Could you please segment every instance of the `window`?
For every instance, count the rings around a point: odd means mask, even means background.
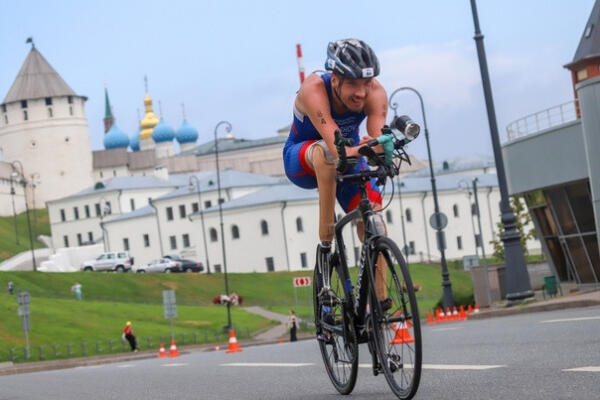
[[[92,232],[88,232],[88,241],[91,245],[92,244],[94,240],[93,239],[93,234]]]
[[[459,217],[459,211],[458,206],[459,205],[455,204],[453,206],[453,211],[454,217]]]
[[[101,214],[101,212],[100,203],[95,203],[95,209],[96,215],[98,218]]]
[[[386,214],[386,222],[391,224],[393,220],[392,219],[392,214],[391,210],[387,210],[385,216]]]
[[[208,200],[204,202],[204,208],[210,208],[212,204],[210,200]]]
[[[578,71],[577,72],[577,81],[580,81],[585,79],[589,76],[588,75],[587,69],[582,69]]]
[[[100,178],[103,178],[103,172],[101,171],[99,172]]]
[[[27,110],[24,110],[23,113],[23,117],[24,121],[27,121],[28,119],[28,114]]]
[[[74,210],[74,217],[76,220],[79,219],[79,212],[78,207],[74,207],[73,212]]]
[[[61,220],[62,222],[66,221],[65,211],[64,209],[60,209],[60,214]]]
[[[448,161],[443,161],[442,167],[444,171],[450,170],[449,169],[450,167]]]
[[[219,204],[223,204],[225,201],[225,199],[221,198],[218,199]]]
[[[173,211],[172,207],[167,207],[166,210],[167,220],[169,221],[173,220]]]
[[[185,205],[179,205],[179,214],[181,219],[185,218],[186,216],[186,209]]]
[[[232,238],[235,239],[239,239],[240,235],[238,226],[236,225],[232,225],[231,230]]]
[[[269,234],[268,227],[268,223],[264,220],[262,220],[260,224],[261,226],[261,232],[263,236],[264,236]]]
[[[109,201],[105,201],[104,211],[104,215],[110,215],[112,213],[112,209],[111,204]]]
[[[53,116],[53,112],[52,108],[49,107],[47,110],[48,114],[48,117],[52,118]]]
[[[476,216],[478,214],[477,209],[477,207],[475,203],[472,203],[471,206],[471,215]]]
[[[307,256],[305,252],[301,252],[303,253],[300,253],[301,267],[303,268],[307,268]]]
[[[176,236],[171,236],[169,237],[170,245],[170,249],[173,250],[177,249]]]
[[[415,243],[414,241],[410,241],[409,244],[409,254],[414,255],[415,253]]]
[[[116,170],[113,170],[113,177],[116,177]]]
[[[303,222],[301,217],[298,217],[296,220],[297,233],[298,232],[303,232]]]
[[[73,107],[71,106],[69,106],[69,113],[72,117],[73,115]]]
[[[73,96],[68,96],[68,104],[73,104]]]
[[[463,246],[462,245],[462,238],[461,236],[457,236],[456,238],[457,242],[457,248],[460,250],[462,250]]]
[[[28,105],[27,100],[21,100],[21,108],[23,109],[28,107]]]
[[[6,104],[2,104],[2,110],[5,114],[7,111],[7,109]]]
[[[68,236],[64,235],[66,236],[63,236],[63,239],[64,247],[69,247],[69,240]]]
[[[210,228],[209,233],[211,242],[216,242],[218,239],[217,232],[215,228]]]
[[[150,243],[149,236],[148,234],[144,234],[143,237],[144,247],[150,247]]]
[[[274,270],[274,262],[273,257],[267,257],[265,258],[267,270],[269,272],[273,272]]]
[[[78,233],[77,236],[77,240],[78,246],[81,246],[83,242],[81,233]]]
[[[84,208],[84,210],[86,218],[90,218],[90,210],[89,205],[85,205]]]
[[[129,249],[129,242],[128,238],[123,238],[123,247],[125,251],[128,251]]]
[[[45,105],[50,106],[48,105],[52,105],[52,98],[50,97],[46,97],[45,100]]]
[[[182,235],[183,247],[186,248],[190,247],[190,243],[189,234],[184,234]]]
[[[215,274],[216,273],[221,273],[221,265],[219,264],[214,264],[213,266]]]
[[[5,124],[6,124],[10,123],[8,122],[8,118],[6,114],[4,116]]]
[[[131,198],[133,199],[130,199],[130,206],[132,211],[134,211],[136,209],[135,204],[135,199]]]
[[[408,222],[412,222],[412,214],[411,209],[407,208],[405,211],[405,215],[407,223]]]
[[[193,202],[191,206],[192,206],[192,212],[195,213],[199,211],[199,203],[197,202]]]

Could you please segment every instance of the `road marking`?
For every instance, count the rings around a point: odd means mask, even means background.
[[[128,368],[136,366],[133,364],[125,364],[123,365],[118,365],[117,368]]]
[[[172,363],[168,364],[163,364],[160,366],[167,367],[172,367],[185,366],[190,365],[187,363]]]
[[[484,370],[507,367],[505,365],[471,365],[461,364],[457,365],[449,364],[423,364],[421,369],[440,370]],[[359,364],[359,367],[364,368],[372,368],[372,364]],[[412,364],[405,364],[405,368],[412,368]]]
[[[600,372],[600,366],[591,366],[587,367],[584,367],[568,369],[564,369],[561,371],[566,372]]]
[[[228,363],[224,364],[220,364],[220,366],[247,367],[294,367],[311,366],[316,365],[313,363]]]
[[[456,330],[461,329],[458,327],[451,327],[447,328],[442,328],[436,329],[432,329],[432,332],[439,332],[443,331]]]
[[[595,316],[597,317],[585,317],[577,318],[559,319],[540,321],[540,323],[546,323],[565,322],[577,321],[592,320],[600,320],[600,316]]]

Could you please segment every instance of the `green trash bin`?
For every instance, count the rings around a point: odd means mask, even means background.
[[[558,292],[558,283],[556,277],[553,275],[549,276],[545,276],[544,279],[544,298],[546,293],[547,294],[552,297],[552,296],[556,296]]]

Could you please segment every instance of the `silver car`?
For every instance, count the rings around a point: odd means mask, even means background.
[[[137,265],[139,266],[134,266],[132,270],[137,273],[169,273],[174,272],[179,270],[181,266],[181,263],[165,258],[161,258],[152,261],[147,264]]]

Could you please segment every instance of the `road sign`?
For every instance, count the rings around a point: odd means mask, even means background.
[[[296,277],[298,278],[293,278],[293,286],[296,287],[301,287],[310,286],[311,284],[311,278],[309,277]]]
[[[468,271],[473,267],[479,266],[479,257],[476,255],[466,255],[468,256],[463,256],[463,266],[465,271]]]
[[[439,220],[440,224],[438,228],[438,220],[436,217],[436,213],[433,213],[430,217],[429,221],[432,228],[437,230],[438,229],[443,229],[447,226],[448,220],[447,216],[442,212],[439,212]]]
[[[163,307],[164,315],[165,319],[169,319],[176,318],[177,314],[175,294],[175,290],[163,290]]]
[[[23,291],[21,292],[19,292],[17,297],[17,301],[19,305],[28,305],[30,302],[30,296],[29,292]]]
[[[21,316],[26,316],[30,315],[31,312],[30,311],[29,305],[20,305],[18,308],[18,315]]]

